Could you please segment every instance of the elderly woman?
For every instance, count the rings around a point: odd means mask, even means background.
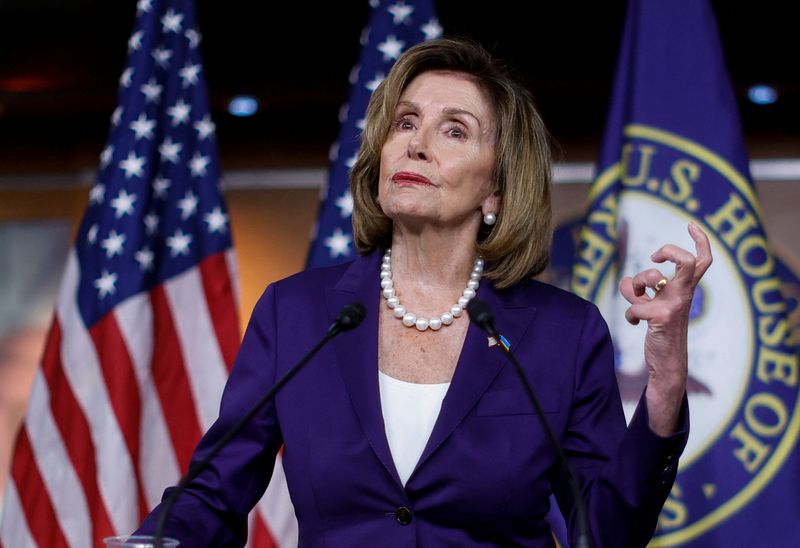
[[[672,261],[678,266],[671,282],[655,268],[623,280],[620,290],[632,304],[625,317],[631,322],[649,322],[645,351],[650,378],[630,427],[626,427],[615,381],[612,344],[605,323],[594,305],[530,278],[543,270],[549,253],[551,220],[549,138],[529,94],[477,46],[463,41],[440,40],[417,45],[400,58],[371,100],[360,154],[352,173],[354,238],[363,256],[346,265],[303,272],[270,286],[256,306],[222,402],[220,416],[195,451],[197,461],[324,332],[344,304],[363,301],[368,317],[362,326],[339,337],[302,370],[181,495],[167,523],[167,533],[190,546],[244,545],[247,514],[266,489],[278,449],[284,445],[283,464],[298,519],[300,546],[554,546],[547,521],[550,494],[554,493],[572,531],[576,529],[575,504],[553,448],[508,360],[466,316],[465,303],[476,294],[495,311],[497,326],[523,364],[546,416],[579,478],[594,546],[644,546],[652,534],[660,508],[671,487],[689,428],[685,397],[688,310],[695,285],[711,261],[707,237],[690,225],[698,256],[668,244],[653,254],[656,262]],[[152,531],[157,508],[141,531]]]

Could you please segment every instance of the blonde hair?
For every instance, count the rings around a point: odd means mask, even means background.
[[[496,225],[488,227],[483,224],[476,241],[476,250],[486,261],[485,277],[491,279],[497,288],[506,288],[543,271],[547,264],[552,236],[550,138],[530,93],[482,48],[471,41],[449,38],[425,42],[412,47],[398,59],[386,78],[373,93],[367,111],[366,124],[358,157],[351,173],[351,188],[354,200],[353,221],[355,244],[362,254],[390,246],[392,223],[378,204],[378,185],[381,151],[390,129],[401,94],[414,78],[426,71],[441,70],[462,73],[471,77],[492,102],[496,119],[497,134],[493,174],[500,205]]]

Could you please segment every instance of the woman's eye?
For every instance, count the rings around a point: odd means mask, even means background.
[[[395,123],[395,127],[398,129],[404,130],[413,129],[413,124],[410,119],[405,118],[404,118],[397,120]]]
[[[466,137],[466,134],[464,130],[458,127],[451,127],[448,131],[448,135],[451,137],[458,139],[462,139]]]

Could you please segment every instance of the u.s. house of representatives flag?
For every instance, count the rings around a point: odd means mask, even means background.
[[[368,102],[372,93],[381,82],[399,56],[408,48],[422,41],[437,38],[441,35],[442,30],[435,15],[432,0],[370,0],[371,12],[369,21],[361,36],[362,52],[358,63],[352,70],[350,76],[351,87],[348,103],[341,109],[340,116],[341,125],[337,141],[331,148],[330,158],[331,162],[327,185],[323,190],[317,224],[307,263],[309,267],[325,266],[355,259],[357,255],[353,242],[351,219],[353,201],[349,183],[350,170],[355,163]]]
[[[189,0],[139,0],[126,66],[120,80],[119,105],[113,114],[110,133],[74,248],[70,253],[41,367],[33,384],[28,413],[17,441],[3,509],[0,543],[7,548],[102,546],[104,536],[128,534],[137,527],[146,512],[157,504],[165,487],[176,482],[186,468],[196,442],[216,418],[220,396],[239,343],[235,282],[235,264],[228,219],[221,193],[215,127],[210,117],[193,6]],[[267,528],[262,517],[254,521],[254,535],[264,547],[285,536],[283,529]]]
[[[800,462],[795,447],[800,427],[797,349],[792,344],[774,261],[764,235],[758,202],[752,185],[732,86],[727,74],[713,14],[706,0],[630,0],[597,178],[590,189],[590,208],[581,235],[572,276],[572,290],[598,303],[610,324],[617,351],[617,375],[627,414],[631,412],[647,379],[643,355],[644,326],[628,326],[624,319],[625,300],[617,293],[618,278],[652,266],[649,255],[668,241],[694,250],[685,226],[691,221],[709,233],[715,260],[696,291],[690,318],[688,395],[691,414],[691,431],[675,485],[661,515],[653,546],[786,546],[800,541]]]

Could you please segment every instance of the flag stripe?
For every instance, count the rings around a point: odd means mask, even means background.
[[[97,351],[99,361],[112,407],[125,440],[130,460],[134,463],[139,462],[139,430],[141,422],[141,400],[134,368],[125,342],[121,334],[114,313],[109,313],[88,331]],[[140,476],[136,473],[135,478],[140,517],[143,518],[148,512]]]
[[[239,337],[238,322],[234,297],[225,254],[217,254],[207,258],[199,264],[203,286],[209,311],[216,337],[219,342],[228,372],[231,370],[236,354]]]
[[[36,548],[36,544],[29,528],[24,512],[24,508],[21,501],[12,475],[7,483],[4,492],[5,502],[3,509],[4,526],[0,532],[0,548],[4,546],[8,548]]]
[[[250,532],[250,539],[248,540],[248,544],[253,547],[264,548],[276,548],[281,545],[276,543],[267,525],[265,520],[259,512],[256,512]]]
[[[297,546],[298,542],[298,527],[292,503],[289,496],[288,487],[282,462],[282,456],[280,453],[276,459],[271,480],[264,495],[257,505],[257,511],[266,521],[269,525],[269,530],[277,545],[282,547]]]
[[[79,546],[91,544],[91,521],[87,502],[75,470],[71,465],[68,453],[57,427],[49,405],[50,391],[41,372],[35,376],[29,401],[31,408],[26,420],[26,426],[33,455],[51,504],[58,517],[62,531],[70,546]],[[70,519],[64,519],[68,514]]]
[[[42,371],[50,393],[50,405],[55,422],[70,458],[70,463],[74,468],[85,494],[93,530],[93,546],[102,545],[102,538],[115,533],[97,484],[97,474],[95,458],[89,427],[64,375],[60,358],[61,330],[57,322],[54,322],[46,346],[42,362]]]
[[[136,434],[140,420],[141,401],[133,366],[127,348],[117,325],[116,318],[113,314],[109,314],[88,331],[97,351],[101,368],[111,403],[124,437],[128,445],[129,452],[135,462],[138,455],[138,438]]]
[[[78,311],[74,296],[77,292],[79,273],[77,257],[74,251],[69,255],[56,311],[57,319],[62,331],[61,357],[63,370],[72,391],[90,427],[92,442],[96,455],[100,489],[116,531],[130,531],[138,521],[139,512],[137,498],[131,505],[131,496],[138,492],[133,466],[126,444],[113,413],[104,382],[96,351]]]
[[[24,511],[29,528],[36,544],[42,547],[57,548],[68,546],[63,532],[60,526],[43,481],[36,464],[26,429],[24,425],[17,439],[11,473],[15,483],[21,487],[19,493],[21,507]]]
[[[163,286],[158,286],[149,293],[152,305],[155,338],[152,364],[153,376],[179,466],[181,470],[187,470],[194,447],[201,434],[201,426],[196,414],[183,357],[165,290]]]
[[[165,283],[165,291],[173,313],[172,317],[186,368],[198,416],[201,421],[201,427],[204,431],[211,426],[218,416],[219,403],[228,374],[210,317],[206,301],[196,296],[205,294],[200,274],[197,269],[192,269]]]
[[[241,311],[241,291],[239,279],[239,274],[237,258],[235,251],[232,249],[225,250],[225,257],[229,279],[231,282],[232,290],[232,294],[234,301],[236,311]],[[238,350],[238,339],[236,347]],[[238,324],[238,317],[237,319],[237,326]]]
[[[180,470],[160,402],[150,367],[152,362],[154,342],[153,327],[153,313],[149,294],[138,294],[122,303],[114,310],[121,333],[130,351],[138,381],[142,402],[139,472],[142,480],[148,507],[152,508],[160,501],[164,488],[180,476]]]

